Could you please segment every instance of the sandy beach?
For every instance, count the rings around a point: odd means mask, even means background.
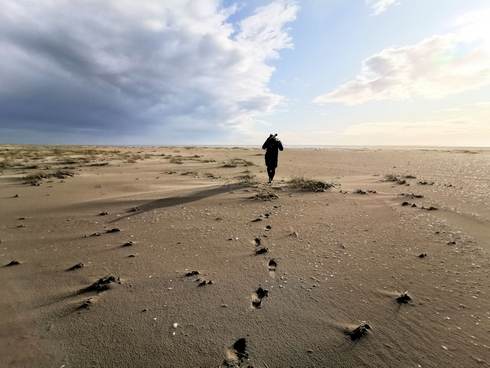
[[[257,148],[24,146],[4,145],[0,147],[0,353],[2,367],[352,367],[446,367],[465,368],[490,366],[490,149],[420,149],[288,148],[280,154],[276,180],[268,186],[262,151]]]

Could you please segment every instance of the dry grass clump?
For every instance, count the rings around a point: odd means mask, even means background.
[[[288,186],[293,189],[305,192],[324,192],[331,188],[335,186],[334,184],[318,180],[311,179],[307,179],[303,177],[295,177],[288,182]]]
[[[183,164],[183,160],[181,158],[177,157],[174,157],[170,158],[169,162],[173,164]]]
[[[204,173],[204,175],[206,178],[215,179],[219,178],[220,177],[215,175],[215,174],[207,172],[208,173]]]
[[[384,181],[387,182],[393,182],[400,185],[404,185],[408,183],[406,181],[403,177],[392,174],[387,174],[386,176],[385,174]]]
[[[60,179],[64,179],[68,177],[73,177],[74,173],[72,171],[62,170],[56,170],[56,171],[49,173],[37,173],[28,175],[23,177],[24,183],[27,184],[34,186],[39,186],[43,180],[43,179],[56,178]]]
[[[243,167],[254,166],[256,165],[253,162],[249,161],[239,158],[235,158],[228,160],[223,162],[223,163],[222,167],[227,168],[233,168],[241,166]]]
[[[250,185],[257,184],[258,182],[256,175],[250,174],[243,174],[245,175],[241,175],[234,177],[239,180],[239,184],[246,185]]]

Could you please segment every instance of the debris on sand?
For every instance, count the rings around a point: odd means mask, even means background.
[[[90,298],[86,300],[76,309],[80,310],[89,309],[94,303],[92,298]]]
[[[251,221],[252,222],[259,222],[263,220],[261,218],[257,218]]]
[[[350,336],[351,340],[355,341],[358,340],[367,334],[371,328],[371,327],[367,322],[363,321],[356,327],[353,329],[345,331],[347,335]]]
[[[385,175],[384,180],[386,182],[391,182],[395,183],[399,185],[408,185],[408,184],[405,179],[404,179],[400,176],[399,176],[392,174],[387,174],[389,175]]]
[[[72,271],[83,268],[84,266],[85,265],[81,262],[78,263],[68,268],[66,271]]]
[[[428,207],[422,206],[421,209],[423,210],[430,211],[434,211],[438,210],[438,208],[433,206]]]
[[[103,277],[98,280],[91,285],[83,289],[82,288],[82,292],[102,292],[107,290],[111,288],[111,284],[116,283],[120,283],[120,281],[119,277],[111,275],[110,275]]]
[[[221,167],[226,168],[233,168],[241,166],[246,167],[251,166],[255,166],[255,164],[253,162],[249,161],[239,158],[235,158],[228,160],[223,162],[223,163]]]
[[[353,194],[366,195],[368,194],[368,192],[361,189],[358,189],[354,191]]]
[[[257,309],[261,308],[262,299],[268,296],[268,290],[261,287],[260,286],[252,296],[252,306]]]
[[[424,196],[420,194],[410,193],[401,193],[400,196],[405,197],[411,199],[419,199],[424,198]]]
[[[272,227],[271,225],[267,225],[265,228],[265,231],[269,231],[273,228]]]
[[[101,212],[97,215],[100,216],[105,216],[109,215],[109,212],[105,211]]]
[[[277,200],[279,197],[274,193],[266,191],[262,191],[251,197],[250,198],[250,199],[264,201],[268,201]]]
[[[405,304],[409,303],[412,299],[411,297],[408,293],[408,291],[406,291],[402,293],[396,298],[396,302],[400,304]]]
[[[259,255],[268,253],[268,248],[264,247],[262,247],[258,249],[255,251],[256,256],[257,255]]]
[[[423,258],[427,257],[427,253],[422,253],[418,255],[418,258]]]
[[[131,254],[126,257],[131,258],[133,258],[137,256],[135,254]]]
[[[128,241],[121,245],[121,247],[130,247],[134,245],[134,242],[132,241]]]
[[[106,230],[105,233],[116,233],[122,231],[118,228],[111,228],[113,229]]]
[[[61,170],[57,170],[57,171],[49,173],[45,173],[41,172],[42,173],[31,174],[26,176],[22,178],[24,180],[24,184],[28,184],[32,186],[40,186],[43,180],[52,178],[63,179],[74,176],[74,173],[71,171]]]
[[[203,287],[207,285],[212,285],[214,282],[211,280],[198,280],[200,279],[196,280],[197,281],[201,281],[198,283],[198,287]]]
[[[325,182],[320,180],[307,179],[303,177],[295,177],[288,182],[288,186],[293,189],[305,192],[324,192],[330,189],[335,186],[334,184]]]
[[[408,202],[407,201],[403,201],[405,202],[402,202],[401,206],[406,207],[406,206],[410,206],[412,208],[417,208],[417,204]]]
[[[16,194],[11,198],[19,198],[19,196],[20,195]]]
[[[16,260],[13,260],[11,261],[3,267],[9,267],[19,265],[21,264],[21,262]]]
[[[200,274],[199,271],[195,270],[193,271],[192,271],[185,273],[186,274],[183,276],[188,277],[196,276]]]
[[[247,343],[245,338],[239,338],[233,345],[227,349],[226,353],[226,357],[222,364],[222,367],[227,368],[235,368],[241,366],[244,361],[248,359],[249,355],[247,349]]]
[[[434,185],[434,182],[432,181],[433,182],[422,180],[417,183],[420,185],[430,185],[430,186]]]
[[[257,238],[254,239],[254,243],[256,247],[259,247],[261,244],[261,239],[257,237]]]

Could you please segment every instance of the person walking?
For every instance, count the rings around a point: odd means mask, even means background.
[[[275,134],[270,134],[270,135],[262,146],[262,149],[266,150],[265,157],[265,161],[268,175],[269,179],[269,183],[272,183],[278,163],[278,152],[283,150],[283,146],[281,142],[277,137],[277,133]]]

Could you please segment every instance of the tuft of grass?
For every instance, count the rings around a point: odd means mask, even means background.
[[[177,157],[172,157],[169,161],[170,163],[175,164],[183,164],[183,163],[182,159],[181,159]]]
[[[387,182],[392,182],[396,183],[400,185],[404,185],[407,184],[406,180],[399,176],[392,174],[387,174],[386,176],[385,174],[384,181]]]
[[[318,180],[311,179],[307,179],[303,177],[295,177],[288,182],[288,186],[293,189],[305,192],[324,192],[330,189],[336,185]]]
[[[223,162],[223,163],[222,167],[227,168],[233,168],[241,166],[244,167],[255,166],[255,164],[253,162],[239,158],[235,158],[228,160]]]
[[[28,175],[23,177],[24,183],[27,184],[34,186],[39,186],[44,179],[54,178],[63,179],[74,176],[74,173],[72,171],[64,170],[57,170],[57,171],[49,173],[37,173]]]
[[[258,181],[256,175],[250,174],[243,174],[245,175],[241,175],[234,177],[239,180],[239,184],[246,185],[250,185],[257,184]]]

